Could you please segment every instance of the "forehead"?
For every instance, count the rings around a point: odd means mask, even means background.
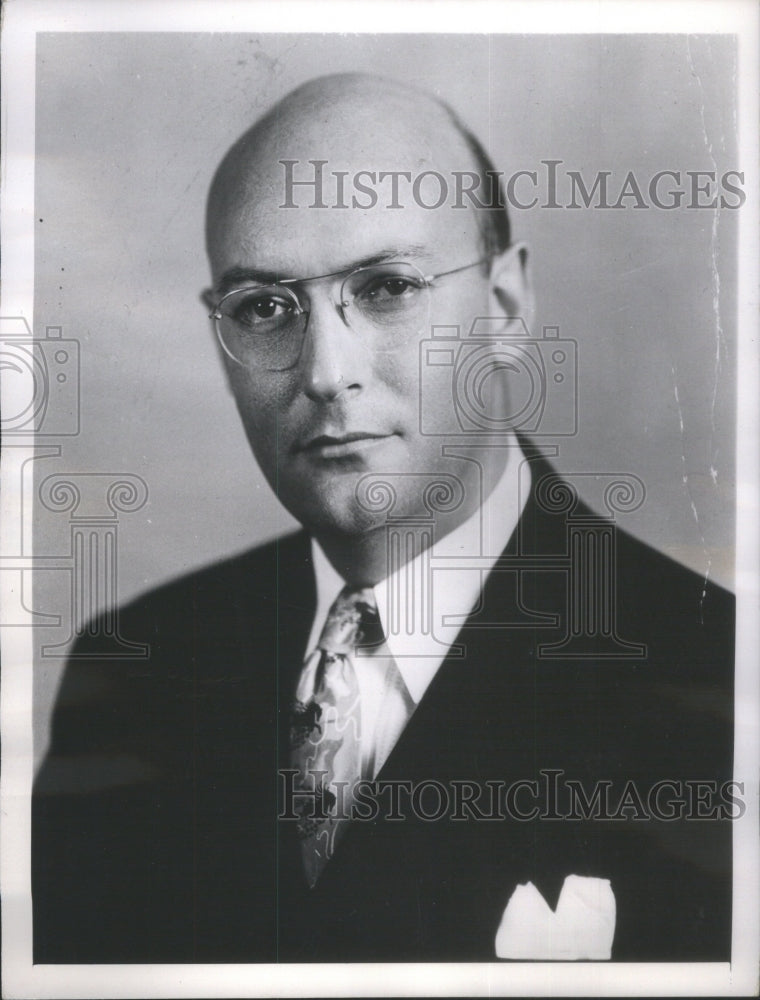
[[[233,267],[253,267],[297,277],[336,271],[377,253],[414,247],[419,257],[429,263],[465,263],[480,249],[478,221],[472,208],[456,208],[455,172],[474,170],[472,153],[443,110],[432,102],[416,103],[403,95],[361,95],[328,104],[318,99],[307,100],[279,115],[273,114],[232,149],[220,171],[209,206],[209,250],[215,279]],[[444,187],[431,171],[441,175],[447,194],[442,204],[434,207]]]

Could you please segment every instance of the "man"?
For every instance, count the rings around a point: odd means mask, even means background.
[[[82,637],[67,668],[53,722],[51,748],[38,780],[33,821],[36,962],[485,960],[499,958],[726,960],[730,957],[730,822],[740,807],[731,779],[732,604],[728,595],[623,534],[577,502],[527,438],[516,435],[515,376],[531,350],[532,297],[525,247],[511,244],[506,214],[491,200],[438,196],[413,178],[478,178],[487,190],[489,164],[479,144],[440,102],[389,81],[355,75],[321,78],[291,93],[232,147],[215,176],[208,201],[207,242],[214,287],[206,294],[230,385],[256,460],[276,494],[306,530],[164,587],[123,611],[123,632],[151,644],[148,663],[97,662]],[[397,180],[389,203],[344,193],[362,171]],[[454,378],[462,338],[470,355],[485,359],[469,384]],[[335,208],[321,208],[313,167],[329,179]],[[484,422],[463,419],[476,403]],[[446,348],[429,366],[430,343]],[[401,199],[408,174],[413,196]]]

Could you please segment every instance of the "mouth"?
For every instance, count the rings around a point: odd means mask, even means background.
[[[366,431],[357,431],[338,435],[322,434],[308,440],[304,445],[298,446],[296,450],[311,457],[326,459],[338,459],[357,455],[380,446],[392,438],[394,434],[384,434]]]

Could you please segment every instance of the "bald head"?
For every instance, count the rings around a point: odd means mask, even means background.
[[[477,174],[481,200],[492,187],[492,165],[477,139],[467,130],[449,107],[428,93],[382,77],[356,73],[325,76],[303,84],[284,97],[231,147],[219,166],[211,186],[207,208],[207,248],[214,272],[231,225],[240,224],[241,207],[251,205],[254,198],[271,209],[258,222],[278,226],[278,214],[294,191],[285,185],[293,180],[302,202],[313,196],[313,207],[345,207],[374,208],[366,199],[352,199],[352,184],[363,176],[364,185],[384,183],[384,198],[379,200],[380,209],[406,207],[411,195],[411,179],[436,172],[450,180],[455,172]],[[451,223],[461,228],[463,239],[472,228],[486,254],[503,250],[509,245],[509,226],[505,207],[475,209],[469,199],[466,224],[460,211]],[[436,202],[436,191],[429,186],[418,190],[427,210]],[[497,187],[488,205],[504,206]],[[320,182],[319,191],[307,183],[317,175]],[[329,236],[323,213],[319,213],[326,240]],[[455,196],[453,183],[447,192],[449,204]],[[248,230],[249,239],[255,242],[255,232]],[[316,160],[323,164],[315,168],[310,162]]]

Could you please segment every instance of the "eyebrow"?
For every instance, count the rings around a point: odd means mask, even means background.
[[[430,252],[423,245],[411,244],[403,247],[395,247],[384,249],[350,263],[339,269],[325,274],[302,277],[291,277],[286,272],[236,266],[229,269],[222,274],[214,290],[220,295],[249,284],[259,284],[264,285],[282,283],[296,283],[350,272],[356,269],[396,260],[411,260],[430,259]]]

